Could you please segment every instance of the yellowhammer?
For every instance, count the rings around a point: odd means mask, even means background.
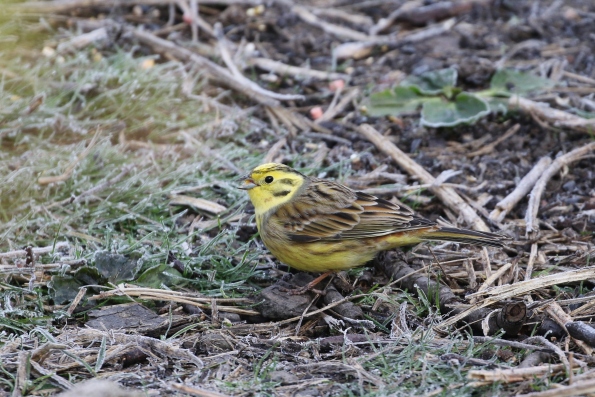
[[[247,190],[255,209],[257,227],[265,245],[277,259],[298,270],[313,272],[325,272],[321,278],[331,272],[357,267],[371,260],[378,252],[430,240],[440,240],[491,246],[502,246],[503,237],[496,234],[441,226],[391,202],[362,192],[358,192],[336,182],[306,176],[284,164],[268,163],[257,167],[242,179],[244,184],[239,188]]]

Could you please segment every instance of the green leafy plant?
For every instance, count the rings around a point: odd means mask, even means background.
[[[373,116],[380,116],[391,115],[398,116],[417,111],[421,106],[421,125],[431,127],[451,127],[462,124],[471,124],[493,112],[507,112],[507,98],[514,94],[523,95],[549,88],[554,84],[551,80],[542,78],[526,73],[510,70],[500,70],[495,73],[491,80],[489,89],[473,93],[467,92],[455,87],[458,72],[454,69],[449,68],[436,71],[428,72],[418,76],[410,76],[404,80],[396,87],[372,94],[367,100],[366,105],[368,113]]]

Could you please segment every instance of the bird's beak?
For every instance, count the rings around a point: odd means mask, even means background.
[[[258,186],[250,176],[251,175],[245,175],[241,177],[236,180],[240,183],[244,183],[241,185],[237,187],[240,189],[245,190],[249,190]]]

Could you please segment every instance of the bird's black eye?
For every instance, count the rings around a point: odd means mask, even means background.
[[[274,179],[272,176],[268,176],[266,177],[265,177],[264,181],[267,183],[272,183]]]

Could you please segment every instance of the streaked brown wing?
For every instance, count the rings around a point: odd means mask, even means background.
[[[383,236],[398,231],[427,227],[434,224],[429,221],[415,216],[410,210],[402,208],[390,202],[362,192],[356,192],[341,184],[312,178],[299,197],[279,207],[273,216],[276,222],[281,225],[290,239],[297,242],[306,242],[326,240],[354,239]]]

